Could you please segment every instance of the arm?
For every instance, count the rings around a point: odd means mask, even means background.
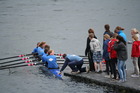
[[[62,67],[60,71],[61,72],[67,67],[69,60],[70,59],[66,58],[65,62]]]
[[[94,50],[94,46],[92,42],[90,42],[90,48],[93,53]]]

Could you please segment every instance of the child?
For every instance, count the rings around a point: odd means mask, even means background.
[[[114,43],[118,40],[116,38],[118,34],[116,33],[114,33],[111,39],[108,44],[108,50],[110,59],[111,69],[114,76],[113,79],[117,79],[116,67],[117,63],[117,54],[115,50],[113,49],[114,45]]]
[[[101,63],[102,59],[101,50],[101,45],[99,41],[99,40],[94,38],[94,34],[89,34],[89,37],[91,41],[90,42],[90,46],[91,50],[93,53],[93,60],[95,68],[95,72],[98,72],[98,66],[97,63],[99,63],[100,67],[100,71],[99,72],[102,72],[102,61]]]
[[[114,50],[118,51],[117,52],[118,65],[117,63],[118,67],[118,70],[120,78],[119,82],[125,82],[126,80],[126,75],[125,66],[125,62],[127,59],[128,58],[127,53],[126,42],[123,37],[122,38],[119,34],[116,38],[117,39],[117,43],[116,41],[114,45]]]
[[[133,35],[132,38],[134,41],[132,45],[132,49],[131,56],[133,61],[134,69],[134,74],[130,76],[133,77],[139,77],[139,70],[138,63],[138,59],[140,56],[140,41],[138,40],[138,36],[137,35]]]
[[[111,76],[112,72],[111,70],[111,74],[109,74],[109,73],[111,69],[109,68],[111,68],[109,55],[108,50],[108,44],[110,40],[110,36],[107,34],[105,34],[104,37],[103,50],[103,59],[105,59],[106,63],[106,69],[107,75],[105,77],[109,78]],[[110,76],[109,77],[109,75],[110,75]]]

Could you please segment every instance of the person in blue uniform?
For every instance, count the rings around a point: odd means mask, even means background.
[[[89,70],[88,66],[86,69],[86,67],[82,68],[83,62],[83,58],[80,57],[76,55],[72,55],[64,54],[63,57],[65,60],[65,62],[62,67],[59,74],[61,74],[63,70],[67,67],[67,65],[72,69],[72,73],[86,72],[90,71]]]
[[[49,50],[48,53],[48,57],[47,55],[44,59],[46,65],[47,63],[47,68],[50,69],[58,69],[59,67],[57,63],[57,59],[55,55],[54,56],[54,51],[53,50]]]
[[[41,42],[37,50],[38,55],[39,57],[39,61],[41,58],[45,53],[44,54],[44,50],[46,43],[47,42]]]
[[[36,48],[33,49],[32,54],[35,54],[39,51],[37,51],[40,44],[40,42],[38,42]]]

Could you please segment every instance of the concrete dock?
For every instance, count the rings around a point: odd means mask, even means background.
[[[101,73],[101,74],[93,72],[87,73],[82,73],[74,75],[74,74],[69,73],[65,72],[64,74],[65,76],[69,76],[80,82],[90,83],[94,83],[98,85],[112,87],[110,88],[116,89],[122,91],[124,92],[122,93],[140,93],[140,77],[138,78],[132,78],[131,75],[132,72],[130,70],[129,73],[127,71],[127,81],[123,83],[119,83],[118,80],[113,80],[109,78],[105,78],[104,75],[105,77],[105,72]]]

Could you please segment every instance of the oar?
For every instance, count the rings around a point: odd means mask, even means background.
[[[87,59],[88,57],[87,56],[79,55],[77,56],[79,56],[83,58],[83,59]],[[62,57],[64,55],[62,54],[56,54],[58,53],[54,54],[54,55]]]
[[[22,65],[14,66],[10,67],[0,68],[0,70],[8,69],[13,68],[19,67],[32,66],[44,64],[45,63],[41,63],[37,62],[39,63],[33,63]]]
[[[26,60],[30,58],[34,58],[32,57],[25,57],[25,58],[13,60],[5,62],[0,63],[1,64],[11,63],[17,61]]]
[[[21,64],[32,62],[36,61],[38,60],[27,60],[29,61],[24,61],[12,64],[11,64],[0,66],[0,68],[11,66]]]
[[[24,54],[16,56],[4,58],[1,58],[0,60],[12,59],[13,58],[22,57],[32,55],[37,54],[35,53],[31,53],[29,54],[25,54],[24,56]]]

